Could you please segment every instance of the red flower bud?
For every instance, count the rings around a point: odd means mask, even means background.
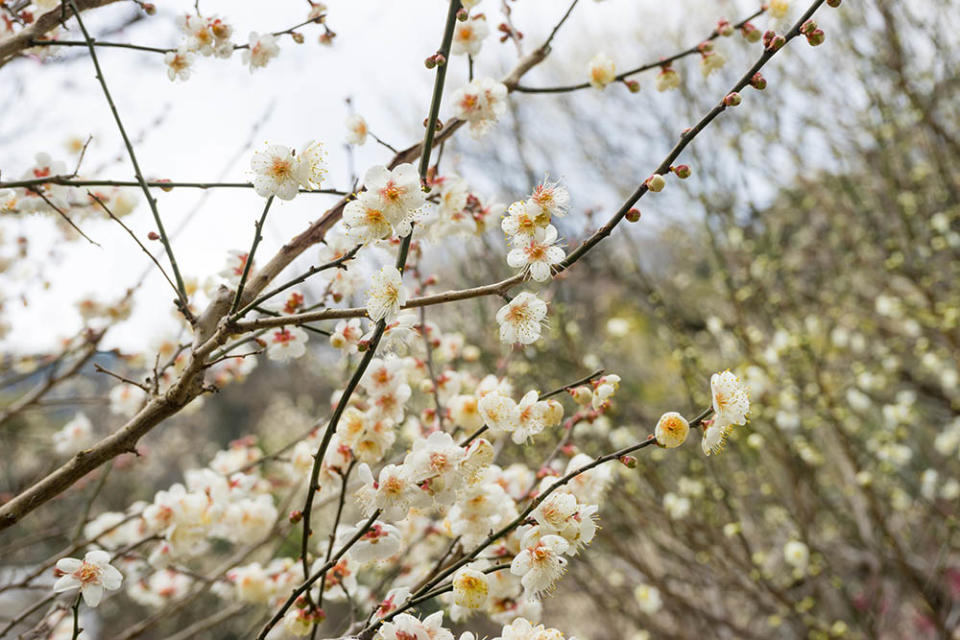
[[[637,460],[634,456],[624,455],[619,457],[619,461],[625,466],[630,469],[633,469],[637,467]]]
[[[153,231],[149,231],[147,235],[148,239],[151,240],[155,241],[160,239],[160,235]]]
[[[688,165],[683,164],[671,167],[671,171],[680,179],[685,179],[689,177],[692,173]]]
[[[626,220],[630,222],[637,222],[641,219],[641,214],[640,210],[635,208],[631,208],[625,215]]]

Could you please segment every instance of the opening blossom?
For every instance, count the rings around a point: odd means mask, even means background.
[[[375,321],[383,320],[390,322],[399,312],[402,305],[406,303],[407,293],[402,282],[402,275],[393,265],[385,265],[381,270],[372,276],[368,295],[366,308],[368,316]]]
[[[678,73],[669,66],[664,66],[656,77],[655,84],[657,91],[662,92],[678,88],[680,84],[680,77]]]
[[[510,302],[499,309],[496,315],[496,320],[499,325],[499,334],[501,342],[508,344],[520,343],[526,345],[534,343],[541,337],[541,325],[547,314],[547,304],[533,293],[523,292],[513,298]]]
[[[616,79],[616,72],[615,63],[604,52],[599,52],[588,63],[589,82],[592,87],[601,90]]]
[[[372,167],[366,172],[363,182],[367,192],[380,201],[376,203],[368,203],[379,211],[393,228],[394,232],[401,237],[410,234],[411,224],[417,212],[427,201],[422,189],[419,174],[415,166],[409,163],[403,163],[391,170],[379,165]]]
[[[281,145],[268,145],[263,150],[255,152],[251,160],[251,168],[254,174],[253,183],[256,193],[263,197],[275,196],[283,200],[292,200],[298,193],[300,188],[311,189],[318,187],[326,171],[322,146],[318,143],[310,143],[304,147],[298,155],[294,149]]]
[[[181,46],[176,52],[169,52],[164,55],[164,62],[167,67],[167,72],[168,76],[171,81],[178,79],[185,81],[189,79],[191,72],[191,67],[194,61],[194,54]]]
[[[457,571],[452,580],[454,599],[455,605],[470,609],[478,609],[483,607],[487,600],[489,589],[487,576],[481,572],[468,567],[464,567]]]
[[[527,239],[517,238],[517,245],[507,254],[507,262],[509,266],[527,271],[534,280],[541,282],[549,280],[552,276],[553,267],[561,262],[565,256],[564,250],[556,245],[558,234],[555,226],[549,225],[544,229],[539,228]]]
[[[522,586],[535,597],[550,590],[554,584],[566,570],[567,560],[563,555],[569,548],[568,541],[557,535],[540,535],[538,528],[534,528],[526,533],[521,544],[521,551],[514,557],[509,572],[520,577]]]
[[[674,448],[680,446],[687,438],[689,431],[689,424],[685,418],[680,414],[676,412],[667,412],[662,415],[657,424],[655,430],[655,436],[658,444],[666,448]]]
[[[270,360],[284,362],[292,358],[299,358],[305,354],[308,337],[307,333],[301,328],[295,326],[293,327],[276,329],[269,334],[267,350],[267,355]]]
[[[711,375],[711,388],[713,409],[716,415],[715,424],[724,427],[731,425],[745,425],[750,408],[748,393],[747,389],[740,381],[738,377],[728,370]]]
[[[563,217],[569,211],[570,196],[569,191],[558,182],[545,179],[536,186],[528,202],[534,207],[537,218],[538,226],[545,226],[549,224],[554,216]]]
[[[742,385],[737,377],[729,371],[714,374],[711,378],[712,405],[715,415],[712,423],[705,431],[701,440],[701,447],[706,455],[719,453],[723,448],[726,438],[734,426],[745,424],[750,407],[747,389]]]
[[[92,423],[83,412],[76,414],[64,427],[53,435],[54,449],[58,455],[69,455],[84,448],[93,442]]]
[[[451,49],[451,53],[455,55],[466,55],[476,56],[479,52],[484,38],[488,35],[490,30],[486,18],[482,14],[478,14],[464,22],[458,23],[455,29]]]
[[[96,607],[101,601],[104,589],[109,590],[118,590],[124,577],[117,569],[110,565],[110,555],[102,550],[95,550],[87,553],[82,561],[74,558],[63,558],[57,561],[56,570],[64,574],[55,583],[53,589],[55,593],[67,591],[79,588],[85,604],[90,607]]]
[[[356,113],[346,117],[345,126],[348,132],[345,140],[347,144],[356,145],[363,145],[366,141],[368,134],[368,129],[367,124],[364,118]]]
[[[242,58],[244,64],[248,64],[251,71],[266,66],[270,60],[277,56],[279,52],[279,48],[276,37],[270,34],[266,34],[260,35],[255,32],[251,32],[248,41],[249,47],[243,51]]]
[[[454,107],[455,115],[469,123],[471,133],[475,138],[482,135],[506,112],[507,89],[505,85],[489,77],[475,79],[454,92],[451,97]]]

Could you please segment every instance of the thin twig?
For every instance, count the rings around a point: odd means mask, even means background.
[[[88,190],[87,193],[107,214],[112,219],[118,223],[131,237],[156,266],[160,272],[170,285],[176,295],[178,292],[177,288],[155,256],[146,248],[133,231],[118,218],[97,195]]]

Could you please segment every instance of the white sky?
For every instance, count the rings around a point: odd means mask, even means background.
[[[280,54],[266,69],[250,74],[237,52],[232,59],[200,58],[189,82],[169,82],[160,55],[100,47],[97,54],[128,131],[136,139],[137,156],[147,177],[211,182],[226,168],[228,181],[244,181],[251,152],[245,152],[228,168],[226,162],[240,150],[255,123],[274,105],[256,138],[255,147],[266,141],[299,147],[311,138],[327,144],[330,171],[326,187],[348,188],[348,174],[342,145],[347,95],[375,133],[400,148],[421,135],[433,78],[422,61],[438,47],[447,3],[441,0],[329,0],[328,23],[339,34],[332,48],[316,44],[321,26],[303,27],[304,45],[282,37]],[[15,179],[28,167],[34,152],[46,151],[72,165],[62,146],[68,135],[95,136],[83,166],[88,171],[106,164],[96,177],[132,180],[133,174],[85,50],[72,47],[61,50],[73,61],[43,66],[34,60],[20,60],[0,70],[0,94],[22,87],[22,97],[0,117],[0,169],[5,179]],[[125,233],[111,221],[88,220],[82,227],[103,249],[81,242],[64,244],[47,219],[1,221],[9,240],[21,234],[31,237],[33,257],[45,257],[39,278],[15,282],[0,275],[14,329],[0,345],[5,350],[28,351],[48,347],[51,338],[71,334],[80,324],[71,302],[86,292],[108,301],[137,280],[148,261]],[[683,33],[686,44],[710,31],[718,16],[739,17],[754,9],[754,2],[631,0],[582,1],[555,42],[555,54],[524,81],[541,86],[558,77],[580,83],[587,58],[603,48],[624,68],[649,59],[648,51],[672,54],[677,45],[660,34]],[[264,201],[250,189],[216,190],[173,243],[183,274],[201,279],[220,270],[228,249],[247,249]],[[280,31],[305,19],[307,2],[288,0],[269,2],[203,0],[202,13],[223,15],[235,28],[234,42],[245,42],[248,31]],[[113,330],[105,346],[143,347],[145,338],[175,326],[166,310],[172,294],[158,274],[153,272],[139,296],[134,319]],[[282,243],[322,213],[335,197],[301,195],[291,203],[274,203],[258,255],[266,260]],[[173,16],[191,10],[194,2],[162,2],[159,14],[101,39],[165,47],[179,43]],[[568,5],[566,0],[522,0],[513,4],[515,24],[524,32],[527,49],[537,46]],[[476,63],[477,75],[501,76],[517,60],[513,45],[496,42],[495,27],[501,20],[499,0],[483,0],[493,31]],[[204,192],[179,188],[170,193],[158,192],[159,208],[168,231],[176,229]],[[93,33],[120,22],[134,10],[128,2],[87,14],[86,22]],[[370,142],[356,153],[357,171],[389,159],[387,150]],[[125,220],[143,239],[154,225],[142,195],[139,208]],[[450,91],[466,82],[465,60],[455,58],[447,78]],[[473,141],[464,133],[457,142],[475,153],[498,153],[489,141]],[[524,195],[499,193],[496,186],[477,179],[482,191],[508,202]],[[22,308],[9,298],[27,290],[31,306]],[[18,275],[35,272],[35,260],[14,267]],[[543,166],[537,170],[557,175],[557,167]],[[611,27],[619,45],[611,50]],[[38,285],[43,278],[52,284],[47,290]],[[639,79],[649,87],[652,76]]]

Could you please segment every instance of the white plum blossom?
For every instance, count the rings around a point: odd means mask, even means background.
[[[388,520],[401,520],[406,516],[417,489],[410,479],[404,466],[400,465],[387,465],[382,468],[376,482],[367,464],[360,464],[358,468],[358,475],[362,483],[355,496],[367,515],[371,514],[378,509],[382,510],[382,516]]]
[[[194,54],[182,47],[177,50],[178,51],[165,53],[164,62],[167,67],[167,73],[170,80],[174,81],[178,79],[184,81],[188,80],[191,74],[191,67],[194,61]]]
[[[715,413],[715,424],[724,428],[728,426],[745,424],[750,408],[748,392],[737,376],[728,370],[713,374],[711,380],[712,405]]]
[[[109,393],[110,409],[112,413],[128,417],[134,416],[144,403],[147,397],[146,392],[140,387],[129,384],[122,383],[113,387]]]
[[[608,374],[598,379],[595,384],[591,401],[591,405],[595,410],[599,410],[608,406],[610,400],[619,388],[621,380],[620,376],[613,374]]]
[[[531,278],[539,282],[548,281],[552,276],[552,270],[565,258],[565,252],[561,247],[556,245],[558,235],[555,226],[549,225],[545,229],[539,228],[527,239],[519,242],[507,255],[507,262],[509,266],[529,272]]]
[[[74,558],[63,558],[57,561],[56,569],[61,575],[54,585],[53,590],[58,593],[75,589],[79,589],[86,605],[90,607],[97,607],[101,600],[104,590],[116,590],[120,588],[123,577],[121,573],[110,564],[110,556],[106,551],[96,550],[86,553],[82,561]]]
[[[300,188],[311,189],[318,187],[326,171],[322,146],[317,143],[309,143],[297,154],[294,149],[281,145],[267,145],[263,150],[255,152],[251,160],[254,188],[257,194],[263,197],[275,196],[283,200],[292,200],[298,193]]]
[[[506,100],[508,91],[505,85],[489,77],[485,77],[472,80],[468,84],[454,92],[451,97],[454,107],[454,112],[457,117],[468,122],[471,133],[476,138],[486,133],[489,129],[506,111]]]
[[[402,276],[397,268],[391,265],[386,265],[371,277],[371,285],[368,291],[366,308],[368,316],[375,321],[383,320],[389,323],[399,312],[401,307],[406,303],[407,293],[402,282]]]
[[[92,423],[83,412],[76,414],[64,427],[53,435],[54,449],[58,455],[67,455],[72,454],[92,444],[93,440]]]
[[[367,192],[379,199],[379,204],[367,203],[382,214],[398,236],[407,236],[411,230],[411,224],[420,208],[425,204],[426,198],[422,188],[419,174],[416,167],[409,163],[403,163],[391,170],[379,165],[372,167],[366,172],[363,182]]]
[[[634,596],[641,611],[648,615],[652,615],[658,612],[662,607],[662,600],[660,592],[657,588],[647,584],[639,584],[634,589]]]
[[[363,333],[361,326],[361,322],[359,318],[352,318],[352,319],[339,321],[329,339],[331,346],[348,354],[357,352],[359,343]]]
[[[714,424],[706,428],[701,439],[701,447],[705,455],[717,454],[721,452],[725,444],[726,432],[724,428]]]
[[[393,228],[385,213],[382,201],[379,196],[368,191],[363,191],[356,199],[352,200],[344,207],[343,220],[349,236],[359,243],[365,243],[390,237],[393,232]]]
[[[601,90],[616,79],[616,70],[614,62],[608,55],[603,52],[598,52],[588,63],[589,84],[593,87]]]
[[[569,211],[570,197],[569,191],[558,182],[545,179],[536,186],[528,201],[535,209],[538,216],[538,226],[544,226],[549,223],[554,216],[563,217]]]
[[[545,223],[541,223],[541,209],[531,201],[516,201],[509,206],[505,215],[501,221],[501,228],[512,243],[520,243],[525,242],[532,238],[537,230],[544,228],[549,224],[549,218]]]
[[[537,341],[541,334],[541,325],[547,314],[547,304],[533,293],[529,292],[521,292],[508,303],[499,309],[496,315],[496,320],[499,326],[499,333],[500,341],[507,344],[518,343],[528,345]]]
[[[680,86],[680,76],[674,69],[669,66],[666,66],[661,69],[656,78],[655,83],[656,91],[663,92],[675,89]]]
[[[251,71],[265,67],[271,59],[277,56],[279,52],[279,48],[276,37],[270,34],[265,34],[261,35],[256,32],[251,32],[248,41],[248,48],[243,51],[242,57],[243,63],[248,65]]]
[[[486,19],[482,14],[478,14],[463,22],[459,22],[455,27],[451,49],[451,53],[455,55],[465,55],[476,56],[480,51],[483,41],[489,34],[490,29]]]
[[[680,414],[676,412],[666,412],[660,418],[655,429],[655,436],[658,444],[666,448],[674,448],[680,446],[687,438],[689,431],[689,424],[685,418]]]
[[[463,567],[454,574],[452,583],[455,605],[469,609],[480,609],[486,604],[489,588],[487,576],[481,572],[469,567]]]
[[[347,144],[356,145],[363,145],[366,141],[368,134],[368,127],[364,118],[357,114],[350,114],[345,121],[345,126],[347,130],[347,135],[345,140]]]
[[[800,571],[805,571],[809,560],[809,550],[806,544],[797,540],[790,540],[785,545],[783,551],[785,561],[794,568]]]
[[[276,329],[268,333],[267,357],[271,360],[281,362],[301,357],[305,354],[308,335],[302,328],[294,327]]]
[[[402,549],[402,537],[398,528],[377,520],[349,551],[350,556],[360,564],[365,564],[385,560],[399,553]],[[360,526],[346,528],[339,537],[343,546],[359,530]]]
[[[535,597],[549,591],[566,570],[567,560],[563,555],[569,548],[568,542],[562,537],[550,534],[541,536],[537,527],[533,527],[525,534],[521,543],[521,550],[514,558],[511,564],[510,573],[521,577],[521,582],[525,590]]]

